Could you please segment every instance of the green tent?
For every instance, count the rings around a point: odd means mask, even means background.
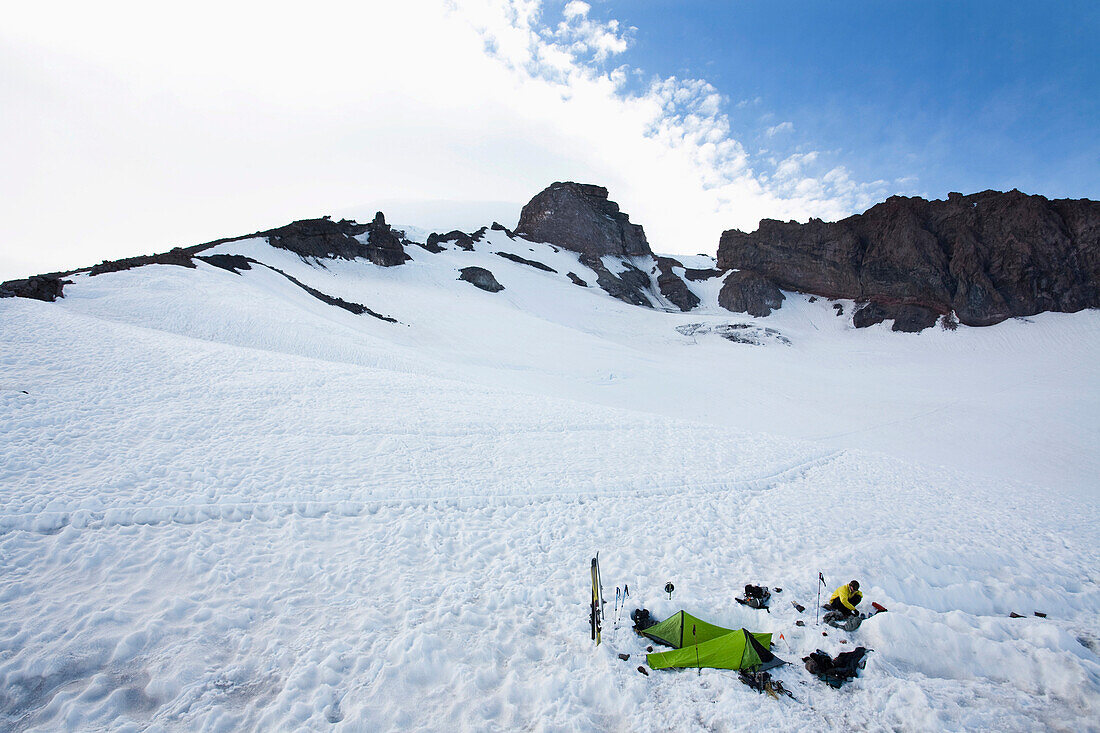
[[[720,627],[701,620],[681,610],[659,623],[638,632],[662,645],[670,646],[678,650],[686,644],[691,645],[711,640],[732,633],[732,629]]]
[[[772,635],[768,633],[750,633],[745,628],[693,645],[666,652],[648,654],[646,660],[651,669],[706,667],[722,669],[740,669],[751,668],[766,669],[785,663],[772,654],[769,650]]]

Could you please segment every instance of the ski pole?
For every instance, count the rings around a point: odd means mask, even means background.
[[[696,627],[694,623],[692,628],[693,640],[696,651],[697,663],[697,676],[701,675],[701,666],[699,660],[699,653],[696,632]]]
[[[815,626],[819,625],[820,607],[821,609],[820,598],[820,590],[822,586],[827,586],[825,579],[824,580],[823,575],[819,570],[819,582],[817,585],[817,601],[815,615]]]
[[[822,586],[821,581],[825,579],[820,570],[817,570],[817,581],[819,582],[814,583],[817,588],[817,603],[814,604],[814,626],[821,625],[822,605]]]

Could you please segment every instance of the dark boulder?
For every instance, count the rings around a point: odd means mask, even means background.
[[[29,278],[7,281],[0,284],[0,298],[11,297],[19,297],[38,300],[46,302],[53,302],[58,298],[63,297],[63,286],[72,282],[53,275],[36,275]]]
[[[721,307],[732,312],[742,312],[759,317],[767,316],[774,310],[780,308],[785,298],[779,287],[769,279],[753,272],[742,270],[732,272],[727,275],[718,296],[718,302]]]
[[[905,332],[916,333],[934,325],[941,314],[933,310],[919,306],[906,304],[881,304],[872,302],[859,307],[853,315],[853,325],[857,328],[863,328],[880,323],[886,320],[894,320],[892,330],[898,332]]]
[[[600,186],[570,182],[557,182],[542,191],[523,207],[515,234],[534,241],[547,242],[572,251],[595,257],[608,255],[623,256],[643,256],[652,254],[642,226],[631,223],[615,202],[609,200],[607,189]]]
[[[681,263],[673,259],[665,257],[657,257],[656,260],[659,273],[657,280],[658,287],[662,295],[684,312],[689,311],[698,306],[700,302],[699,298],[690,290],[684,281],[673,271],[673,267],[682,267]]]
[[[831,224],[813,218],[806,224],[762,220],[756,233],[748,234],[732,229],[722,234],[717,261],[720,268],[738,268],[758,273],[785,289],[883,304],[916,306],[940,314],[955,311],[960,321],[968,325],[990,325],[1010,317],[1031,315],[1048,310],[1071,312],[1100,305],[1100,202],[1088,200],[1051,200],[1014,191],[1005,193],[990,191],[966,196],[954,193],[945,200],[929,201],[919,198],[893,197],[861,214]],[[926,313],[912,322],[928,322]]]
[[[472,266],[461,269],[459,279],[468,282],[485,291],[495,293],[503,290],[504,286],[499,283],[491,271],[480,267]]]
[[[572,272],[568,272],[567,275],[572,282],[572,283],[581,287],[588,287],[588,283]]]

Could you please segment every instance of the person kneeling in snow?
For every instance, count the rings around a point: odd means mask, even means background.
[[[860,615],[856,608],[862,599],[858,581],[852,580],[848,584],[840,586],[834,592],[824,608],[838,613],[841,618]]]

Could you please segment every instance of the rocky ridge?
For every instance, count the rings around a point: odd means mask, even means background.
[[[719,244],[717,267],[685,267],[678,259],[653,255],[642,227],[631,222],[602,186],[558,181],[534,196],[522,211],[515,231],[495,222],[474,232],[432,233],[425,242],[411,242],[387,224],[381,211],[368,224],[324,218],[302,220],[274,229],[155,254],[104,262],[89,268],[10,281],[0,285],[0,297],[23,297],[51,301],[62,296],[67,277],[83,272],[91,276],[155,264],[194,268],[198,259],[239,271],[233,256],[200,254],[221,244],[259,237],[306,260],[364,259],[380,267],[398,267],[413,258],[407,250],[413,244],[429,253],[478,250],[492,229],[517,242],[544,242],[555,252],[570,250],[606,294],[639,307],[674,307],[685,313],[701,306],[699,293],[717,291],[718,307],[763,318],[783,305],[786,290],[857,302],[856,311],[847,315],[857,329],[890,320],[895,331],[920,331],[943,319],[943,326],[993,324],[1010,317],[1100,307],[1100,201],[1052,200],[1015,191],[951,194],[945,202],[895,196],[863,213],[834,223],[814,219],[805,224],[763,220],[756,232],[725,231]],[[585,288],[593,281],[522,255],[493,248],[492,253],[504,259],[559,277]],[[503,288],[490,271],[477,267],[462,269],[461,278],[493,293]],[[310,292],[329,304],[391,320],[361,305]],[[842,304],[834,304],[838,316],[845,316]]]
[[[750,273],[759,286],[854,300],[866,304],[855,316],[855,326],[864,326],[894,318],[894,330],[918,331],[934,324],[939,317],[954,312],[961,323],[976,326],[991,325],[1012,317],[1033,315],[1045,311],[1070,312],[1100,306],[1100,202],[1085,200],[1052,200],[1015,191],[1005,193],[989,191],[966,196],[953,193],[945,200],[893,197],[863,213],[830,224],[814,218],[805,224],[764,219],[756,232],[725,231],[718,248],[718,267]]]
[[[83,273],[93,276],[157,264],[195,268],[194,259],[202,253],[220,245],[255,238],[266,238],[272,246],[293,252],[303,258],[322,259],[336,258],[345,259],[365,258],[379,266],[397,266],[412,258],[405,252],[406,241],[401,231],[395,231],[386,223],[382,212],[378,212],[372,222],[363,224],[344,219],[334,222],[328,217],[295,221],[285,226],[241,236],[225,238],[183,248],[175,248],[163,253],[105,261],[91,267],[33,276],[29,278],[9,281],[0,284],[0,297],[23,297],[51,302],[62,296],[68,276]]]

